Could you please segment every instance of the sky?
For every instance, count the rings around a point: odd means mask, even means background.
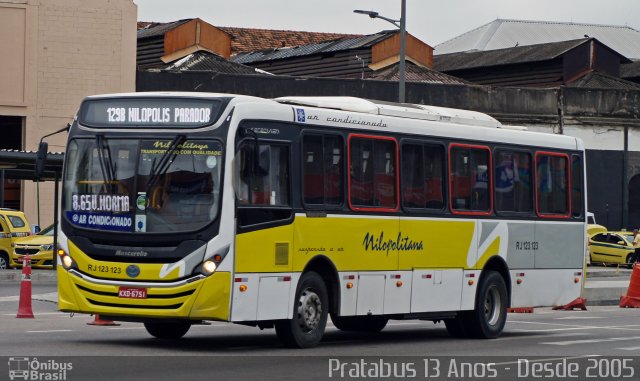
[[[138,6],[138,21],[165,22],[198,17],[215,26],[361,34],[371,34],[394,27],[388,22],[353,13],[354,8],[379,12],[380,15],[393,19],[400,19],[401,0],[133,0]],[[551,21],[616,25],[626,25],[640,31],[640,0],[406,0],[407,14],[406,26],[408,32],[429,45],[433,46],[490,22],[497,18],[542,21]]]

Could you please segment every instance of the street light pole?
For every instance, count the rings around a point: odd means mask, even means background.
[[[406,52],[406,0],[402,0],[401,3],[400,33],[400,46],[399,69],[399,103],[405,103],[405,90]]]
[[[405,76],[406,68],[406,0],[401,0],[401,16],[400,20],[395,20],[382,16],[378,12],[359,10],[354,10],[354,13],[363,14],[367,15],[371,18],[380,18],[392,24],[400,30],[400,43],[399,66],[399,93],[398,100],[400,104],[405,102]]]

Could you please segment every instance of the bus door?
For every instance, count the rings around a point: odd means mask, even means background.
[[[234,161],[234,184],[236,199],[236,248],[235,273],[239,276],[247,275],[248,288],[246,292],[234,294],[234,320],[266,320],[287,318],[290,309],[289,298],[292,282],[290,274],[292,269],[293,217],[290,193],[290,144],[282,142],[268,142],[260,140],[257,147],[255,139],[249,138],[243,140],[238,147]]]

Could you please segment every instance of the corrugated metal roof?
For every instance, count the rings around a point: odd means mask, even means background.
[[[168,31],[174,28],[194,19],[185,19],[177,21],[166,23],[150,23],[143,28],[137,31],[137,39],[141,39],[150,37],[154,37],[158,36],[163,35]]]
[[[631,78],[640,77],[640,61],[636,61],[631,63],[621,65],[620,76],[622,78]]]
[[[361,35],[349,34],[312,32],[262,29],[229,27],[216,27],[232,36],[232,54],[236,54],[242,52],[249,52],[267,49],[305,45],[327,41],[334,40],[345,37],[356,37]]]
[[[584,76],[567,85],[567,86],[581,88],[604,89],[613,89],[636,90],[640,90],[640,84],[629,81],[612,76],[605,73],[597,72],[590,72]]]
[[[441,71],[448,71],[481,67],[487,67],[501,65],[544,61],[553,59],[593,39],[584,38],[583,39],[517,47],[485,51],[464,52],[439,55],[434,57],[434,69]]]
[[[469,84],[471,83],[462,79],[452,76],[424,67],[416,65],[409,61],[407,61],[405,69],[405,78],[407,82],[431,83],[440,84]],[[395,64],[380,70],[368,73],[365,78],[373,80],[395,81],[399,81],[399,64]]]
[[[249,67],[241,64],[230,62],[223,58],[213,53],[206,51],[198,51],[196,52],[170,63],[160,67],[157,69],[171,71],[207,71],[219,73],[236,74],[259,74],[255,68]]]
[[[351,38],[343,38],[336,40],[300,46],[265,50],[254,52],[241,53],[231,58],[233,62],[244,64],[296,57],[355,49],[366,47],[388,38],[398,31],[383,31],[376,34]]]
[[[640,59],[640,31],[628,26],[621,26],[556,22],[497,19],[493,21],[440,44],[435,47],[434,54],[438,55],[450,53],[476,50],[483,51],[519,46],[579,39],[586,36],[596,38],[604,44],[628,58],[635,59]]]

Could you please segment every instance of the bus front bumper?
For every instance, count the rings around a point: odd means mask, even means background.
[[[123,282],[93,278],[74,270],[67,270],[58,265],[57,269],[58,281],[58,307],[60,311],[94,314],[126,319],[164,318],[198,320],[213,320],[228,321],[229,315],[231,284],[231,274],[227,272],[217,272],[207,277],[195,277],[170,283],[150,282],[141,282],[133,285],[129,282]],[[121,288],[146,290],[146,297],[142,298],[119,297]]]

